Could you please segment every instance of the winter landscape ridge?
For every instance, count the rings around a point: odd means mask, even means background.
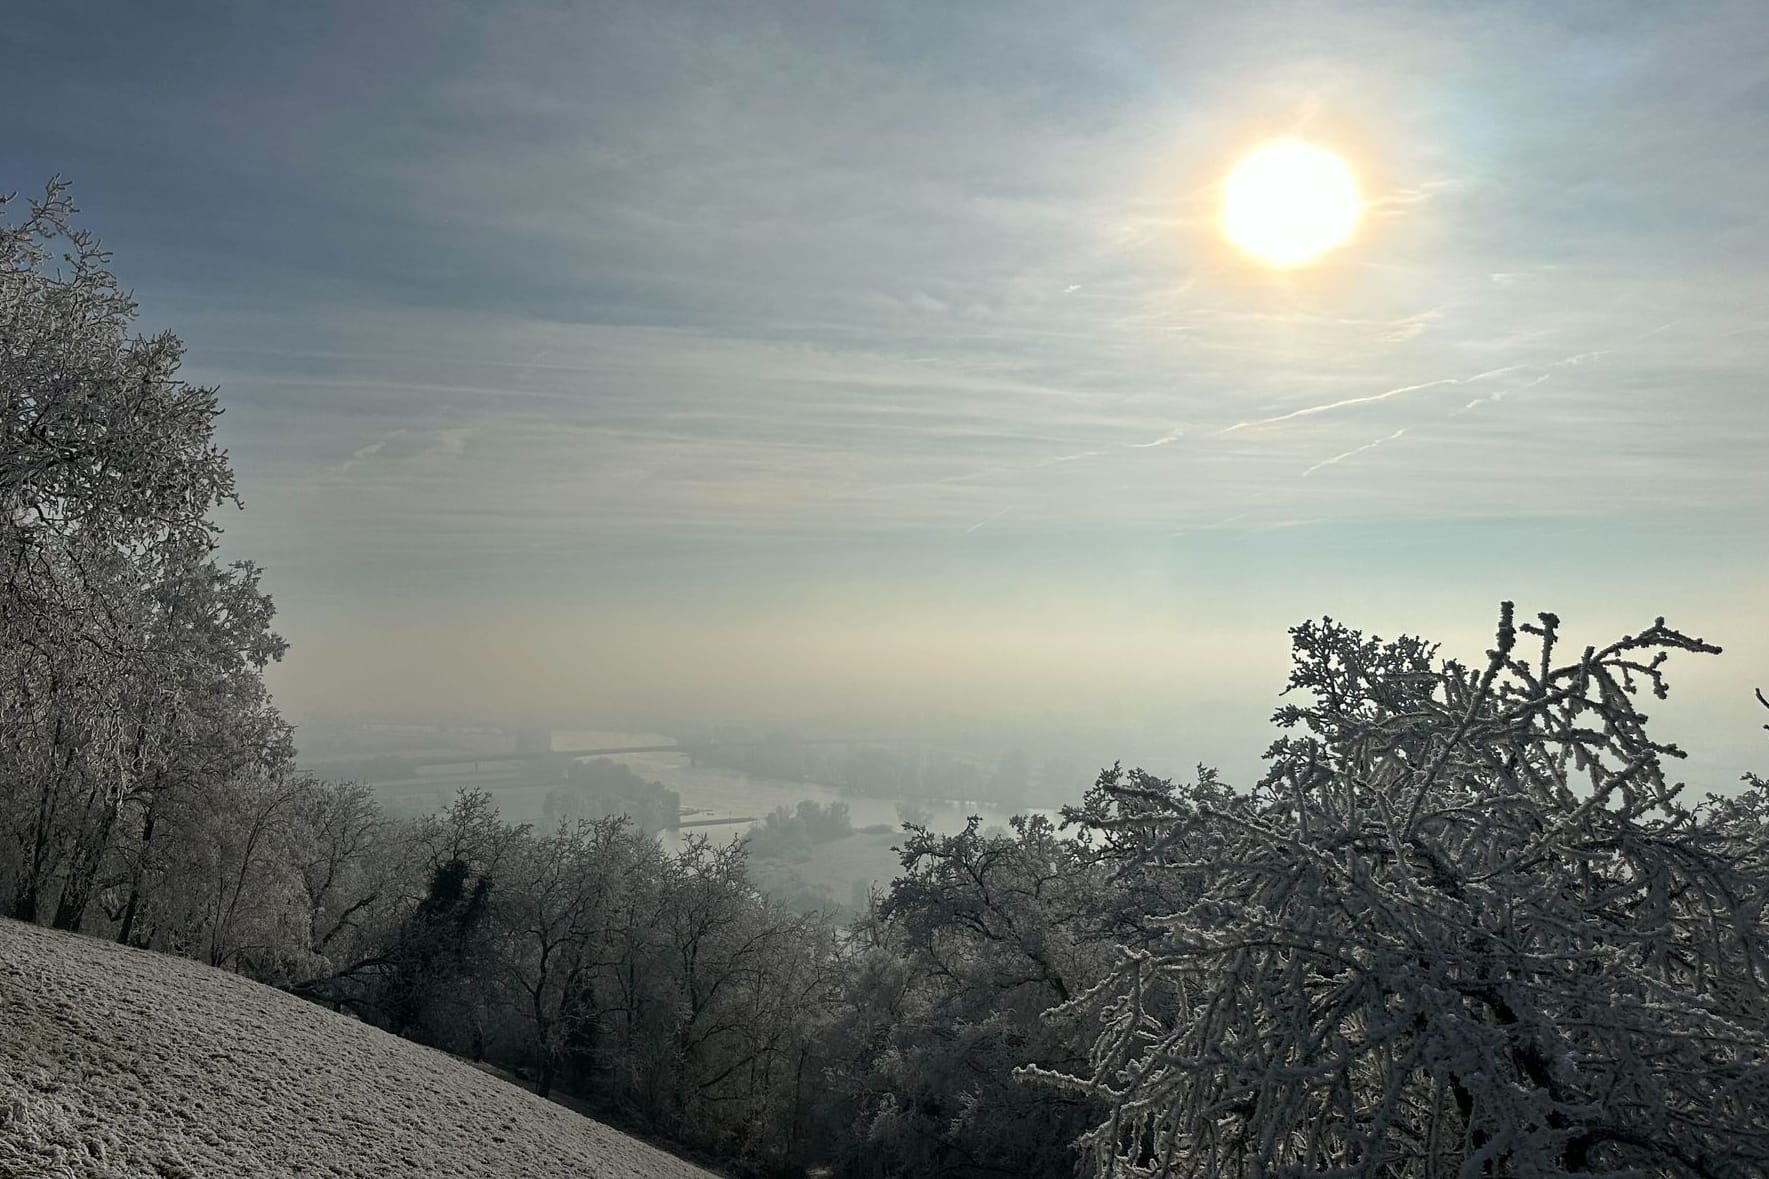
[[[147,1175],[178,1179],[212,1176],[537,1176],[595,1179],[692,1179],[712,1174],[455,1059],[248,979],[184,959],[0,919],[0,1179],[80,1179]]]

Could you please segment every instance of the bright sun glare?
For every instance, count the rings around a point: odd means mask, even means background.
[[[1261,145],[1236,166],[1223,183],[1220,217],[1221,232],[1234,245],[1270,267],[1293,267],[1308,263],[1349,238],[1357,222],[1361,206],[1355,180],[1344,160],[1327,150],[1296,139],[1280,139]]]

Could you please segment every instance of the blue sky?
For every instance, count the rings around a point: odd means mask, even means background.
[[[1725,779],[1761,750],[1748,687],[1769,680],[1766,298],[1769,294],[1769,18],[1758,4],[663,4],[42,5],[8,16],[0,187],[27,192],[63,173],[143,306],[143,326],[184,336],[191,378],[218,384],[246,511],[226,518],[229,552],[263,562],[293,649],[275,684],[289,708],[544,710],[638,722],[950,717],[1118,732],[1131,747],[1220,759],[1253,742],[1283,673],[1285,626],[1326,611],[1379,632],[1422,631],[1477,653],[1501,596],[1558,613],[1590,640],[1663,614],[1732,648],[1721,662],[1687,669],[1673,719]],[[1261,139],[1292,133],[1348,158],[1370,202],[1357,239],[1318,266],[1278,275],[1234,257],[1213,230],[1215,185]]]

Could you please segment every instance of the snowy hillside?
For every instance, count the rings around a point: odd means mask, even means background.
[[[708,1173],[448,1057],[253,982],[188,961],[0,920],[0,1177],[183,1176],[575,1176],[685,1179]]]

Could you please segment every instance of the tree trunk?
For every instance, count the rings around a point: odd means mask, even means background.
[[[59,898],[51,924],[53,929],[71,932],[79,932],[90,895],[84,879],[70,879],[65,883]]]
[[[135,865],[130,875],[129,892],[117,940],[121,944],[131,944],[140,907],[142,874],[155,828],[156,818],[154,802],[150,801],[145,815],[140,847]]]
[[[18,882],[12,902],[10,916],[22,922],[35,923],[37,917],[38,897],[38,881],[33,873],[27,871]]]
[[[46,779],[39,787],[38,805],[30,850],[19,879],[15,895],[12,915],[19,920],[33,923],[37,922],[42,883],[47,874],[52,818],[52,779]],[[56,729],[56,741],[60,740],[62,725],[58,718]]]
[[[73,851],[66,861],[64,881],[52,921],[52,928],[72,932],[78,932],[94,891],[106,848],[109,844],[112,825],[108,818],[93,829],[82,831]]]
[[[541,1097],[545,1098],[549,1097],[553,1087],[556,1069],[556,1062],[554,1053],[549,1050],[543,1051],[536,1093]]]

